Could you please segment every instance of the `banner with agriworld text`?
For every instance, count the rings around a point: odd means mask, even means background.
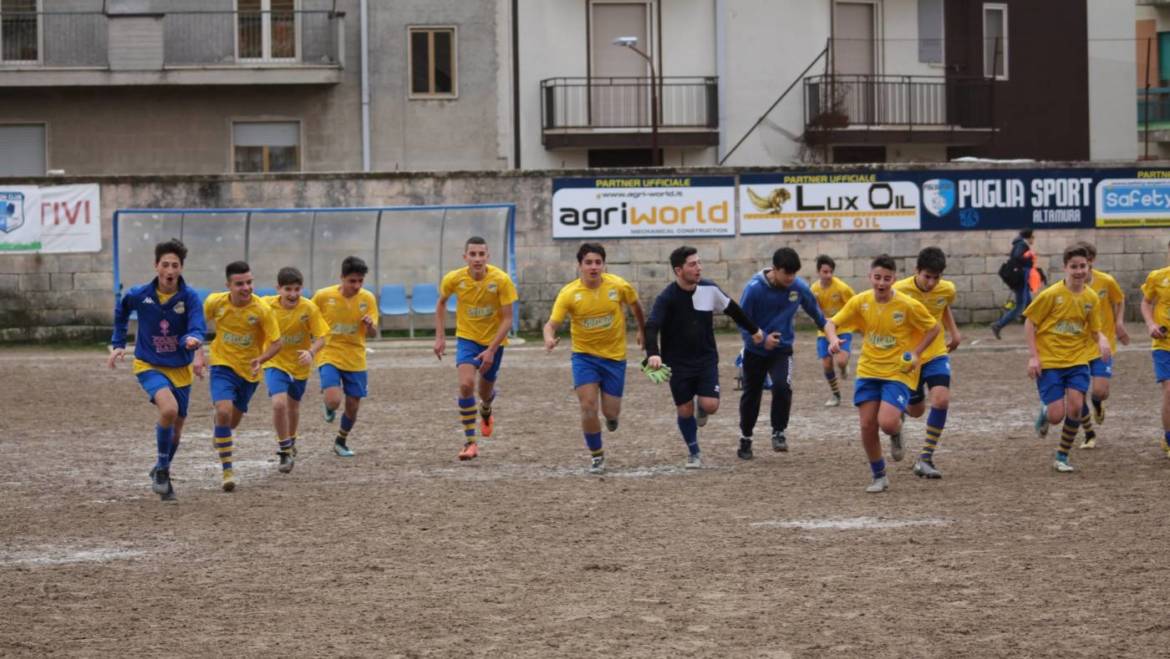
[[[637,176],[633,177],[599,177],[555,178],[553,182],[552,236],[558,239],[729,236],[735,236],[735,178],[731,176]]]
[[[0,186],[0,253],[48,253],[101,252],[101,227],[100,190],[97,184],[55,186]]]

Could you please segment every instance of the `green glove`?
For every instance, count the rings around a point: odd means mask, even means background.
[[[669,380],[671,376],[671,370],[669,366],[665,364],[656,369],[649,366],[644,359],[642,367],[643,372],[654,384],[660,384]]]

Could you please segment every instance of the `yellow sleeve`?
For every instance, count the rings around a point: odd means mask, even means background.
[[[515,303],[518,299],[517,290],[510,276],[505,274],[502,278],[502,282],[499,291],[499,301],[501,306]]]
[[[1109,279],[1107,286],[1107,298],[1110,304],[1114,304],[1119,303],[1124,301],[1124,293],[1115,279]]]
[[[309,322],[310,332],[312,336],[317,338],[329,335],[330,328],[328,324],[325,320],[319,308],[309,300]]]
[[[830,319],[834,326],[839,329],[844,327],[851,328],[863,329],[858,322],[859,316],[858,310],[860,305],[855,302],[860,298],[853,297]]]
[[[566,315],[570,314],[569,305],[569,295],[566,287],[559,292],[552,309],[550,316],[550,320],[554,325],[558,325],[564,321]]]
[[[447,273],[442,279],[439,287],[440,297],[449,297],[455,293],[455,281],[458,272],[457,270]]]
[[[1097,311],[1096,306],[1104,303],[1095,294],[1088,296],[1092,301],[1093,308],[1088,313],[1088,325],[1090,332],[1102,332],[1101,317]]]
[[[910,299],[909,310],[909,315],[910,325],[924,332],[933,328],[937,322],[926,306],[916,300]]]
[[[218,294],[212,294],[207,296],[203,304],[203,311],[206,322],[214,319],[214,310]]]
[[[1040,294],[1034,299],[1023,312],[1023,316],[1037,323],[1051,311],[1053,295]]]
[[[380,321],[380,311],[376,296],[370,291],[364,288],[362,288],[359,294],[364,296],[367,302],[369,310],[369,314],[376,323]]]
[[[842,300],[847,301],[856,295],[855,291],[846,283],[841,279],[842,295]]]
[[[1141,287],[1142,294],[1147,301],[1156,301],[1156,296],[1157,292],[1154,280],[1155,271],[1148,274],[1147,278]]]
[[[623,278],[621,288],[621,300],[628,305],[632,305],[638,301],[638,295],[635,288],[627,281],[626,282]]]
[[[261,305],[262,310],[261,314],[261,327],[265,335],[266,341],[270,343],[280,339],[281,335],[279,325],[276,316],[268,305]]]

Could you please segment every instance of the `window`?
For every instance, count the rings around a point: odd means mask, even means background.
[[[46,172],[46,161],[45,124],[10,124],[0,126],[0,177],[9,176],[44,176]]]
[[[1008,79],[1008,9],[1006,4],[1000,3],[983,3],[983,45],[984,76],[1004,80]]]
[[[944,50],[944,0],[918,0],[918,61],[922,63],[941,65],[945,63]]]
[[[297,25],[296,0],[237,0],[238,58],[245,60],[276,61],[296,60],[297,56]]]
[[[295,172],[300,170],[299,142],[300,124],[294,120],[286,122],[237,122],[233,124],[234,170],[238,173],[260,173]]]
[[[411,96],[420,97],[455,97],[457,80],[456,71],[455,28],[409,28],[409,50],[411,85]]]
[[[0,0],[0,61],[7,63],[35,63],[39,61],[40,50],[38,0]]]

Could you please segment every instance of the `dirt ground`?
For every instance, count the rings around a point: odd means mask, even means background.
[[[606,436],[609,474],[589,476],[565,344],[550,356],[532,344],[508,349],[501,374],[497,432],[474,463],[460,464],[453,365],[436,362],[425,345],[408,349],[375,343],[368,398],[351,439],[355,459],[334,458],[314,384],[307,398],[299,461],[291,475],[277,473],[267,396],[261,388],[237,438],[237,492],[219,491],[206,382],[196,384],[184,445],[174,467],[179,502],[164,505],[150,491],[146,472],[154,461],[153,411],[128,370],[106,371],[103,351],[3,349],[0,364],[5,395],[0,400],[0,655],[481,656],[694,656],[803,657],[1170,656],[1167,498],[1170,463],[1159,449],[1159,401],[1145,340],[1119,354],[1099,450],[1074,452],[1075,474],[1055,474],[1050,467],[1058,433],[1038,440],[1030,425],[1037,406],[1018,327],[997,344],[986,329],[970,328],[954,359],[955,396],[936,462],[946,475],[940,482],[916,479],[909,470],[924,433],[921,420],[907,421],[908,458],[893,466],[889,493],[864,494],[869,479],[852,406],[829,409],[810,334],[799,336],[789,454],[771,452],[763,413],[753,461],[736,459],[738,393],[733,392],[735,336],[721,338],[724,407],[700,433],[705,468],[689,472],[668,391],[630,369],[621,429]]]

